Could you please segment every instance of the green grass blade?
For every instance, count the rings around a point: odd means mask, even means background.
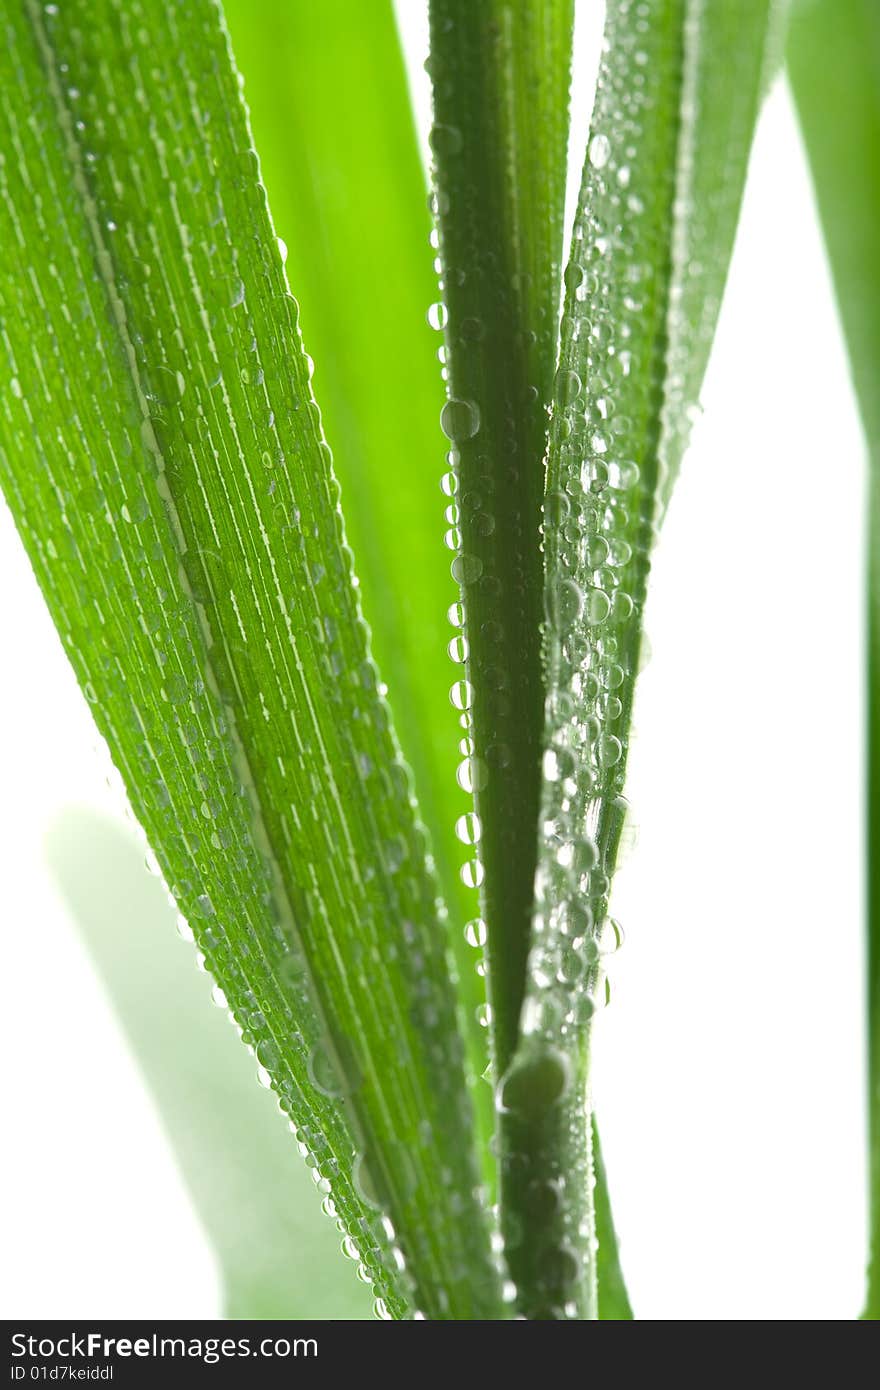
[[[615,948],[620,934],[606,913],[626,805],[622,793],[649,557],[665,479],[673,471],[685,437],[685,387],[701,378],[708,335],[690,258],[699,250],[716,283],[723,283],[761,85],[769,10],[764,0],[731,6],[664,0],[640,16],[630,0],[613,0],[607,10],[606,41],[566,281],[560,354],[550,438],[544,535],[547,577],[545,650],[548,686],[535,930],[520,1049],[501,1093],[512,1138],[507,1204],[525,1235],[526,1256],[518,1276],[521,1309],[544,1316],[596,1316],[595,1218],[591,1198],[592,1148],[585,1101],[590,1021],[605,995],[603,956]],[[538,1182],[555,1187],[556,1199],[544,1212],[531,1210],[528,1195]],[[717,68],[732,63],[741,76],[735,103]],[[709,233],[718,212],[718,241]],[[751,119],[741,115],[746,92]]]
[[[370,1291],[338,1260],[341,1235],[321,1209],[321,1197],[297,1153],[269,1093],[254,1085],[253,1066],[221,1010],[207,1007],[211,982],[193,968],[192,952],[174,933],[175,913],[160,882],[145,872],[143,851],[131,834],[85,807],[68,810],[51,826],[47,841],[48,864],[83,938],[160,1115],[200,1219],[219,1263],[225,1317],[246,1319],[295,1318],[363,1319],[372,1316]]]
[[[592,1126],[592,1150],[595,1179],[594,1198],[595,1213],[598,1314],[599,1320],[633,1320],[633,1315],[621,1266],[608,1185],[598,1132],[594,1115]]]
[[[65,645],[163,870],[251,1045],[321,1165],[340,1211],[377,1279],[401,1309],[392,1274],[381,1275],[380,1208],[392,1219],[417,1307],[430,1317],[477,1316],[496,1310],[496,1277],[478,1201],[468,1102],[435,880],[361,619],[326,445],[219,11],[210,0],[156,7],[102,0],[45,7],[29,0],[5,14],[1,95],[3,163],[0,179],[5,256],[0,281],[7,374],[2,415],[3,485]]]
[[[474,791],[477,821],[464,826],[466,837],[477,839],[473,875],[481,880],[495,1063],[504,1070],[515,1044],[524,984],[534,877],[543,691],[540,654],[543,573],[539,532],[548,403],[554,362],[562,247],[572,0],[542,4],[432,0],[430,69],[434,95],[433,156],[441,256],[449,399],[441,420],[451,444],[448,490],[454,498],[457,554],[452,567],[462,589],[466,677],[453,689],[469,746],[459,776]]]
[[[374,655],[386,681],[400,740],[413,770],[449,913],[473,1072],[479,1077],[488,1062],[486,1031],[476,1021],[486,993],[463,928],[479,912],[475,891],[463,885],[458,869],[464,854],[453,825],[470,807],[470,797],[457,785],[454,713],[439,695],[451,681],[447,611],[458,596],[442,541],[444,499],[438,488],[444,446],[438,422],[444,394],[437,357],[438,337],[426,316],[437,295],[431,252],[426,180],[416,140],[405,71],[390,0],[355,6],[348,0],[260,0],[226,0],[224,7],[238,66],[245,75],[245,94],[265,185],[271,190],[273,222],[288,249],[287,276],[296,289],[305,339],[316,362],[315,386],[345,505],[346,528],[357,562]],[[482,1082],[475,1093],[486,1134],[491,1126],[491,1094]]]
[[[867,713],[868,717],[867,836],[868,1109],[870,1157],[871,1244],[865,1319],[880,1320],[880,535],[880,296],[877,268],[880,263],[880,9],[869,0],[814,0],[794,6],[785,57],[810,164],[866,435],[870,468],[868,484]]]

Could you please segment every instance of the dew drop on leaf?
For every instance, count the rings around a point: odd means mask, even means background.
[[[465,928],[465,937],[467,944],[475,948],[479,948],[485,945],[487,938],[487,930],[485,922],[480,918],[476,918],[468,922]]]
[[[610,140],[603,134],[595,134],[589,143],[589,161],[594,169],[602,169],[608,162],[611,151]]]
[[[467,440],[476,435],[480,427],[480,414],[478,406],[472,401],[452,397],[443,405],[440,416],[440,425],[447,438],[454,443]]]
[[[481,578],[483,570],[482,560],[477,556],[463,553],[456,556],[450,567],[452,576],[457,582],[463,586],[475,583]]]

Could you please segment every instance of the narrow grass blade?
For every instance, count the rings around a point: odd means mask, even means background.
[[[145,872],[143,851],[130,833],[86,808],[70,808],[51,827],[47,839],[47,860],[110,998],[170,1140],[200,1220],[219,1262],[225,1317],[242,1319],[299,1318],[361,1319],[371,1317],[372,1299],[366,1286],[352,1277],[338,1255],[343,1236],[321,1210],[321,1197],[294,1148],[271,1097],[254,1084],[253,1067],[222,1010],[208,1008],[211,982],[193,968],[192,951],[174,933],[175,914],[159,881]],[[224,1003],[215,986],[214,1002]]]
[[[594,1200],[595,1211],[598,1313],[598,1320],[633,1320],[633,1315],[621,1266],[608,1185],[598,1132],[594,1116],[592,1127],[592,1149],[595,1179]]]
[[[547,703],[536,912],[521,1043],[501,1094],[511,1141],[507,1203],[526,1258],[517,1267],[521,1309],[530,1315],[596,1317],[595,1221],[591,1197],[592,1160],[586,1086],[591,1018],[605,998],[604,958],[619,943],[619,929],[607,916],[608,899],[626,807],[622,792],[649,558],[666,479],[673,475],[687,433],[684,415],[702,374],[717,306],[704,316],[702,295],[723,284],[761,86],[770,9],[764,0],[734,6],[665,0],[646,9],[626,0],[608,5],[605,46],[569,263],[550,439],[545,510]],[[554,1188],[555,1200],[536,1210],[529,1197],[537,1183]],[[740,78],[732,89],[720,69],[733,64]],[[696,248],[712,276],[701,281]]]
[[[689,438],[714,337],[733,248],[754,130],[762,98],[781,63],[789,0],[688,0],[685,39],[689,52],[677,178],[677,196],[686,215],[676,218],[673,242],[674,280],[671,294],[657,521],[662,521]]]
[[[442,542],[450,500],[439,492],[443,447],[438,420],[445,393],[437,360],[438,336],[427,317],[437,295],[425,174],[416,141],[406,77],[390,0],[355,6],[348,0],[260,0],[224,0],[236,62],[245,76],[245,93],[264,183],[271,191],[273,221],[288,250],[287,275],[296,290],[306,342],[316,362],[315,384],[344,502],[347,532],[356,558],[375,659],[389,686],[389,698],[406,757],[413,770],[449,913],[473,1073],[479,1078],[488,1063],[487,1033],[476,1020],[486,995],[464,927],[479,912],[475,891],[463,885],[458,869],[464,854],[453,827],[470,807],[470,797],[457,785],[454,713],[438,696],[452,681],[448,649],[458,635],[445,616],[458,595]],[[491,1093],[482,1082],[475,1093],[486,1134],[491,1121]]]
[[[867,809],[867,969],[871,1246],[864,1319],[880,1320],[880,384],[880,280],[880,9],[870,0],[814,0],[794,6],[786,54],[789,74],[810,164],[850,357],[851,369],[865,428],[869,461],[868,499],[867,702],[868,724]]]
[[[2,409],[2,477],[12,509],[65,645],[165,875],[257,1058],[298,1127],[374,1277],[400,1313],[404,1287],[427,1317],[474,1317],[496,1309],[496,1276],[478,1200],[469,1108],[436,883],[360,613],[319,414],[218,8],[209,0],[157,7],[103,0],[49,6],[30,0],[3,15],[0,201],[6,255],[0,274],[6,377]],[[405,1279],[382,1257],[381,1210],[390,1218],[407,1267]]]
[[[476,816],[468,816],[462,834],[475,845],[469,875],[481,884],[495,1063],[503,1071],[514,1050],[524,984],[534,877],[543,692],[540,653],[543,571],[539,533],[548,404],[554,361],[562,247],[572,0],[544,4],[432,0],[430,69],[434,96],[433,152],[449,397],[440,418],[451,445],[446,486],[453,504],[454,575],[461,586],[461,653],[466,655],[466,677],[453,687],[453,701],[462,712],[465,749],[459,781],[475,794]]]

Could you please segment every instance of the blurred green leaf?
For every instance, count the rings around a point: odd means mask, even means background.
[[[598,1320],[633,1320],[633,1315],[621,1266],[606,1172],[594,1115],[592,1127],[592,1151],[596,1182],[594,1194],[597,1259]]]
[[[339,1257],[342,1236],[321,1209],[321,1195],[296,1152],[274,1097],[256,1084],[255,1069],[224,1012],[210,1006],[211,981],[195,969],[191,951],[175,933],[175,913],[160,881],[145,872],[143,850],[122,827],[86,808],[70,808],[52,825],[47,837],[47,860],[95,965],[169,1137],[194,1205],[220,1265],[225,1316],[244,1319],[289,1318],[358,1319],[372,1316],[371,1294]]]
[[[788,70],[807,151],[849,353],[851,370],[862,414],[868,447],[867,700],[867,968],[871,1245],[865,1319],[880,1320],[880,269],[880,7],[870,0],[802,0],[793,9],[787,51]]]

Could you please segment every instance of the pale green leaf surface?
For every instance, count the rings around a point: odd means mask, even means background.
[[[421,811],[429,828],[459,966],[460,991],[474,1073],[479,1077],[488,1062],[486,1032],[476,1020],[486,994],[464,926],[479,913],[475,889],[465,887],[458,870],[467,853],[455,836],[454,823],[469,809],[470,797],[457,785],[455,712],[444,697],[455,676],[447,648],[457,635],[446,614],[458,594],[442,538],[452,523],[443,514],[452,502],[439,491],[444,447],[438,418],[445,394],[436,353],[442,340],[428,322],[428,308],[437,298],[425,175],[418,148],[391,0],[359,5],[347,0],[227,0],[224,6],[237,64],[245,76],[245,93],[264,183],[271,191],[273,223],[288,248],[287,275],[296,288],[305,338],[316,363],[315,387],[321,399],[323,430],[332,448],[375,658],[389,686],[389,699],[405,755],[414,773]],[[482,1081],[475,1094],[486,1133],[491,1121],[491,1095]]]
[[[871,0],[812,0],[794,5],[787,49],[788,69],[811,169],[867,440],[870,469],[868,492],[867,711],[868,715],[867,820],[867,986],[871,1236],[869,1276],[864,1318],[880,1320],[880,273],[880,8]]]
[[[360,1319],[371,1317],[371,1294],[338,1256],[343,1234],[321,1209],[321,1196],[294,1147],[271,1094],[255,1085],[253,1065],[221,1008],[210,1008],[211,980],[196,970],[191,949],[174,933],[175,915],[160,881],[146,873],[143,849],[122,827],[84,807],[67,809],[50,828],[46,846],[49,868],[67,902],[161,1118],[194,1205],[219,1264],[224,1316],[244,1319],[285,1318]]]
[[[545,510],[547,703],[536,912],[520,1047],[504,1093],[522,1133],[513,1157],[527,1181],[555,1182],[560,1198],[535,1233],[528,1276],[534,1299],[546,1297],[545,1262],[560,1271],[553,1302],[590,1318],[597,1315],[591,1186],[592,1158],[585,1092],[591,1018],[606,995],[604,956],[616,948],[620,932],[607,917],[608,894],[627,808],[622,793],[648,567],[664,479],[672,476],[686,435],[686,396],[700,381],[731,247],[764,66],[769,7],[765,0],[704,5],[690,0],[663,0],[642,14],[631,0],[612,0],[568,269],[550,439]],[[734,91],[720,70],[727,63],[740,74]]]
[[[392,1218],[418,1305],[429,1316],[475,1316],[495,1307],[495,1275],[477,1199],[468,1103],[435,884],[361,620],[319,416],[219,12],[210,0],[158,7],[108,0],[46,8],[30,0],[6,11],[0,68],[3,340],[2,471],[9,502],[66,647],[165,875],[240,1023],[319,1165],[375,1279],[400,1312],[395,1270],[382,1274],[379,1201]]]

